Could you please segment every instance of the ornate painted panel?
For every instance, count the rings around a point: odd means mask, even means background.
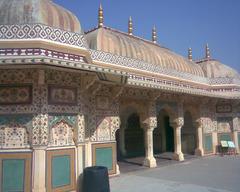
[[[77,120],[77,116],[75,115],[66,115],[52,114],[50,115],[49,116],[49,136],[50,134],[49,142],[49,146],[63,146],[74,145],[74,139],[76,139],[74,135],[75,134],[76,134]]]
[[[48,100],[49,104],[70,105],[77,105],[77,88],[63,87],[59,86],[55,86],[49,85],[48,90]]]
[[[217,120],[218,124],[217,128],[219,133],[224,132],[231,132],[233,129],[233,121],[232,117],[218,117]]]
[[[0,148],[4,149],[7,148],[29,148],[32,138],[31,139],[32,121],[32,116],[30,115],[3,115],[1,116],[0,117]]]
[[[232,105],[230,104],[217,104],[216,107],[216,112],[219,113],[231,113],[232,111]]]
[[[97,126],[96,124],[97,130],[97,135],[98,141],[107,141],[111,140],[111,119],[108,117],[97,117]]]
[[[97,109],[104,110],[108,110],[109,108],[109,98],[104,96],[97,96],[96,99],[96,103]]]
[[[32,86],[30,85],[0,85],[0,105],[6,105],[23,104],[31,104],[32,102]]]

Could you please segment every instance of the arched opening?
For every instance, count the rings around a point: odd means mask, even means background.
[[[127,118],[127,122],[125,132],[124,131],[125,137],[125,143],[126,157],[133,157],[144,156],[144,130],[141,128],[140,123],[140,118],[138,114],[137,113],[133,113]]]
[[[174,131],[172,127],[170,125],[170,116],[166,110],[161,110],[159,114],[158,113],[157,127],[154,131],[153,134],[154,152],[154,154],[157,154],[167,152],[174,152]]]
[[[184,124],[181,131],[181,136],[182,148],[182,152],[185,154],[194,155],[196,147],[196,128],[194,127],[193,120],[191,113],[188,111],[187,110],[184,114]]]
[[[138,170],[142,165],[145,155],[144,129],[141,126],[139,113],[133,108],[130,107],[123,111],[122,112],[120,117],[121,119],[121,124],[120,128],[116,132],[117,156],[118,164],[121,172],[123,173],[130,172],[134,170]]]

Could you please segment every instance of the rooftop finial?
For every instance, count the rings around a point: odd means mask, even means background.
[[[128,26],[128,33],[129,35],[133,35],[133,25],[131,16],[129,17]]]
[[[192,60],[192,48],[190,48],[192,47],[188,48],[188,58],[191,62]]]
[[[211,55],[210,57],[210,50],[208,44],[206,44],[206,53],[205,57],[206,59],[210,59]]]
[[[157,34],[155,24],[152,30],[152,39],[153,43],[157,43]]]
[[[102,5],[100,4],[98,12],[98,27],[103,27],[104,20],[103,11]]]

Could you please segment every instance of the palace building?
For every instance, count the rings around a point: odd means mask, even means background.
[[[219,140],[233,140],[239,153],[240,135],[240,76],[238,72],[211,57],[210,50],[206,45],[206,54],[203,59],[196,61],[192,59],[192,49],[188,49],[188,58],[179,55],[157,43],[157,32],[155,26],[152,31],[152,40],[147,40],[134,35],[134,26],[131,17],[128,24],[128,32],[123,32],[104,26],[104,12],[100,5],[98,16],[98,27],[84,33],[79,20],[74,14],[50,0],[0,0],[0,184],[0,191],[42,192],[77,191],[83,170],[87,166],[102,165],[108,167],[110,176],[120,174],[122,168],[118,166],[118,160],[131,157],[144,156],[143,165],[152,168],[157,166],[156,155],[168,152],[174,160],[183,161],[186,154],[201,156],[218,153]]]

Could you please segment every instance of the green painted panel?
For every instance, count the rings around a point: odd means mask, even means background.
[[[213,148],[212,141],[212,135],[205,135],[204,144],[204,148],[206,152],[212,152]]]
[[[229,133],[223,133],[225,134],[220,134],[219,137],[219,141],[232,141],[231,137]]]
[[[238,143],[240,149],[240,132],[238,132]]]
[[[15,191],[19,192],[23,192],[24,190],[25,164],[25,160],[23,159],[4,159],[2,162],[2,191],[5,192]]]
[[[111,147],[107,147],[105,148],[97,148],[96,151],[96,165],[99,166],[104,166],[108,168],[108,170],[112,170],[113,164],[112,153],[112,149]]]
[[[71,183],[71,163],[70,159],[71,160],[69,155],[64,155],[62,156],[54,156],[52,159],[52,187],[55,188],[61,187],[63,186],[70,185]]]

